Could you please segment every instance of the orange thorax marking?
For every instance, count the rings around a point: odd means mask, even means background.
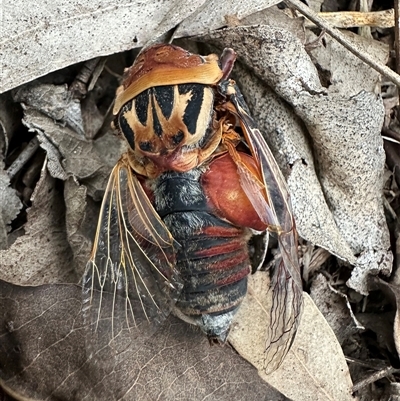
[[[211,208],[217,216],[225,219],[237,226],[242,227],[248,227],[259,231],[263,231],[267,229],[267,225],[261,221],[259,217],[241,186],[240,183],[236,165],[229,154],[227,153],[222,156],[217,158],[211,162],[209,168],[202,176],[202,186]],[[241,161],[248,166],[250,171],[256,171],[256,167],[254,159],[250,156],[242,152],[239,152]]]

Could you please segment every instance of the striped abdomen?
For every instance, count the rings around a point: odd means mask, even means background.
[[[247,277],[250,272],[250,263],[248,253],[247,242],[249,238],[249,230],[244,227],[236,226],[217,216],[216,210],[208,193],[210,186],[207,180],[214,180],[210,174],[211,169],[197,168],[185,173],[169,172],[163,174],[155,180],[153,186],[155,208],[175,239],[182,246],[177,252],[177,266],[184,283],[184,287],[176,305],[180,312],[189,317],[206,332],[209,337],[223,342],[226,338],[233,317],[247,291]],[[236,204],[240,218],[244,217],[240,211],[240,205]],[[224,185],[223,180],[218,185]]]

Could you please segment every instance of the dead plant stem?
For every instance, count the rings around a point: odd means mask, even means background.
[[[320,17],[311,9],[299,0],[283,0],[287,5],[296,9],[319,27],[325,30],[329,35],[335,39],[347,49],[367,64],[386,77],[400,88],[400,76],[395,72],[385,65],[376,61],[372,56],[359,50],[348,38],[337,29],[333,27]]]

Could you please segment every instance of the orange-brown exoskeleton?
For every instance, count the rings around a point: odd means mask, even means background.
[[[112,171],[103,202],[93,249],[83,280],[84,296],[90,314],[95,320],[101,317],[102,293],[113,293],[115,309],[119,305],[127,320],[143,318],[151,322],[162,322],[171,311],[181,318],[200,327],[212,342],[225,343],[233,319],[247,291],[247,278],[251,270],[247,242],[253,233],[266,231],[278,239],[280,256],[271,274],[271,288],[273,301],[266,350],[273,364],[278,365],[288,350],[298,325],[302,306],[302,289],[297,252],[297,236],[286,184],[270,150],[252,118],[235,82],[228,79],[235,59],[234,50],[226,49],[220,59],[215,54],[205,57],[193,54],[173,45],[161,44],[143,50],[131,68],[127,70],[122,86],[118,89],[114,109],[114,125],[127,141],[129,148]]]

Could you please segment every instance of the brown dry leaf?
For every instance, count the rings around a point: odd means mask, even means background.
[[[385,157],[380,132],[383,124],[384,110],[381,98],[373,93],[368,91],[377,75],[369,69],[372,78],[359,77],[359,93],[341,93],[339,85],[328,89],[321,85],[318,73],[302,43],[288,31],[268,26],[253,27],[238,27],[214,32],[201,39],[220,47],[233,46],[237,52],[240,59],[253,73],[267,84],[282,98],[292,106],[292,110],[304,124],[312,140],[313,154],[306,151],[308,144],[303,131],[286,131],[287,124],[284,120],[284,114],[280,114],[274,121],[266,123],[267,118],[258,116],[257,110],[253,110],[271,148],[276,151],[278,162],[285,173],[292,195],[294,212],[300,235],[306,239],[355,265],[349,285],[361,293],[368,294],[367,278],[371,274],[375,275],[380,272],[387,274],[391,271],[392,257],[390,250],[389,235],[382,206],[383,172]],[[242,84],[241,88],[249,101],[251,108],[261,102],[263,89],[258,90],[258,95]],[[319,169],[314,170],[313,157]],[[264,116],[271,109],[264,109]],[[327,205],[330,213],[325,213]]]
[[[93,355],[88,357],[86,347],[88,331],[84,328],[81,313],[81,288],[73,285],[49,285],[37,287],[18,287],[0,281],[0,362],[0,385],[20,400],[105,400],[164,401],[191,400],[240,401],[257,400],[290,401],[262,380],[254,368],[228,347],[211,347],[203,334],[172,316],[148,341],[138,337],[135,330],[119,332],[116,343],[108,344],[109,337],[104,332],[99,336],[100,342]],[[110,328],[108,320],[99,330]],[[112,302],[112,298],[106,298],[104,302]]]
[[[54,282],[76,282],[78,279],[73,271],[71,250],[68,244],[65,229],[65,216],[63,195],[55,179],[50,176],[44,165],[40,180],[37,184],[32,197],[33,206],[28,210],[28,221],[24,227],[25,235],[18,237],[9,249],[0,251],[1,268],[0,273],[2,279],[14,283],[35,285]]]
[[[257,367],[261,376],[264,380],[295,401],[304,401],[308,400],[319,401],[343,401],[356,399],[352,396],[352,384],[348,368],[341,348],[332,330],[309,296],[304,292],[304,309],[300,325],[292,346],[280,368],[268,375],[264,374],[264,365],[263,356],[265,349],[265,328],[269,324],[270,318],[267,312],[271,309],[270,296],[265,289],[269,287],[269,276],[267,272],[257,272],[249,278],[249,286],[248,293],[240,309],[229,337],[229,341],[239,353],[243,357]]]

